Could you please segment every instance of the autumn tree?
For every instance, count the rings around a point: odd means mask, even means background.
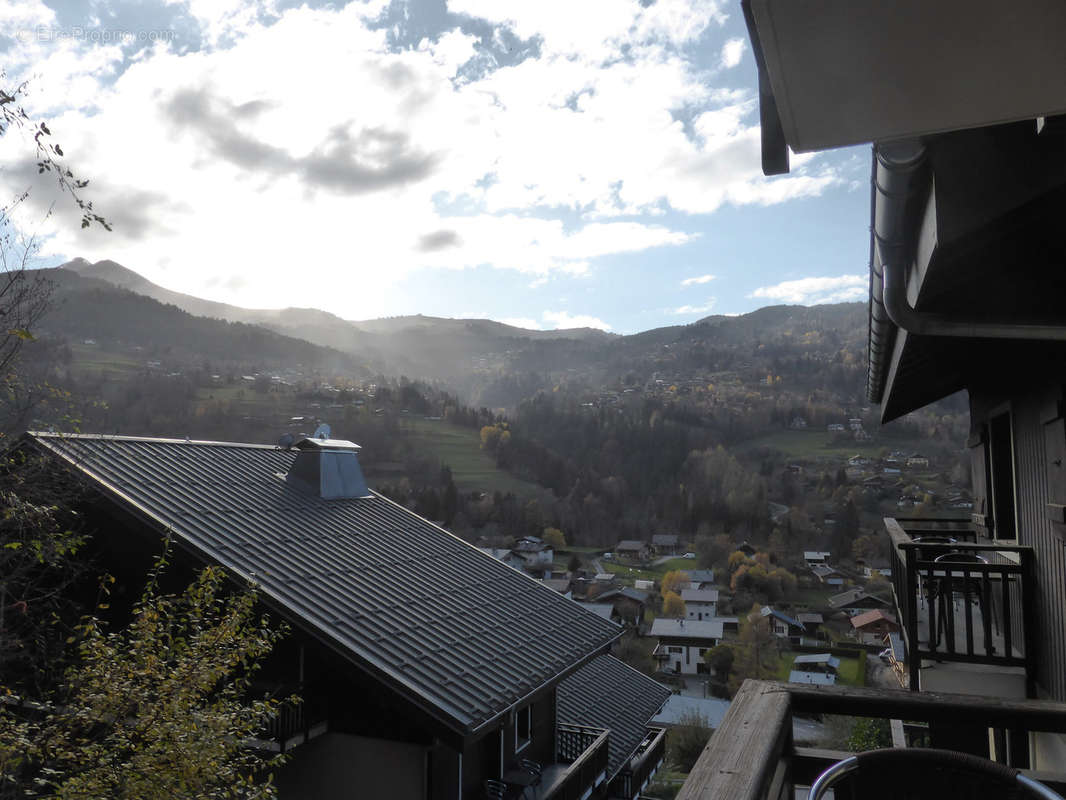
[[[160,560],[134,610],[128,628],[112,631],[96,617],[86,617],[75,632],[76,657],[58,690],[44,701],[9,695],[12,702],[0,707],[0,779],[4,788],[17,790],[19,796],[81,799],[169,797],[196,798],[269,798],[277,795],[270,774],[284,760],[247,746],[279,708],[277,699],[246,700],[252,677],[284,632],[259,613],[255,588],[228,595],[224,590],[225,574],[221,568],[207,567],[180,596],[160,593],[156,581],[165,561]]]
[[[566,539],[564,533],[556,527],[546,527],[543,531],[542,537],[544,541],[554,549],[557,550],[565,549],[567,545]]]
[[[666,593],[678,593],[683,585],[688,583],[688,578],[682,570],[671,570],[666,573],[661,580],[661,591],[665,599]]]
[[[730,688],[734,693],[746,679],[769,679],[776,676],[780,658],[776,638],[772,632],[767,618],[762,616],[760,604],[755,604],[748,615],[741,618],[739,637],[730,644],[734,649],[733,671],[729,682]]]
[[[664,617],[684,618],[686,611],[685,603],[679,594],[673,591],[667,591],[663,593],[662,613]]]

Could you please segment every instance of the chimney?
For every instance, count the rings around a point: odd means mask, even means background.
[[[299,451],[285,479],[287,483],[304,492],[314,494],[324,499],[346,499],[367,498],[371,496],[356,455],[361,448],[357,444],[344,440],[305,438],[296,443],[294,447]]]

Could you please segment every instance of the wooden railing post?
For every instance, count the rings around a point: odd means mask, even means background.
[[[704,749],[675,800],[708,800],[722,798],[733,800],[775,800],[779,797],[791,797],[787,764],[789,756],[792,726],[788,688],[769,682],[748,679],[740,688],[716,733]]]

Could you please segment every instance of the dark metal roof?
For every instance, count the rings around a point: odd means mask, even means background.
[[[88,475],[113,498],[204,559],[258,583],[262,596],[290,619],[452,727],[464,733],[478,729],[514,704],[581,664],[620,635],[620,628],[382,496],[328,500],[291,486],[284,478],[298,453],[269,446],[210,442],[33,433],[29,436]]]
[[[667,688],[610,655],[601,655],[562,681],[557,689],[557,717],[560,722],[586,725],[608,729],[608,779],[613,778],[624,766],[644,737],[649,722],[662,708],[672,692]]]

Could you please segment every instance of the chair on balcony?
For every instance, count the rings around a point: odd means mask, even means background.
[[[943,565],[945,572],[938,580],[940,584],[936,592],[939,604],[939,616],[935,637],[934,648],[939,641],[942,630],[946,635],[947,625],[948,602],[952,604],[951,613],[957,608],[956,603],[959,599],[967,603],[974,603],[980,611],[983,620],[989,619],[993,626],[996,626],[995,617],[994,598],[988,590],[987,582],[978,577],[951,577],[952,573],[964,571],[966,566],[970,564],[988,565],[988,559],[976,554],[952,551],[934,558],[934,564]]]
[[[532,776],[532,780],[529,785],[533,790],[535,797],[542,778],[542,765],[529,759],[520,759],[518,762],[520,768],[528,772]]]
[[[486,800],[505,800],[507,785],[502,781],[491,779],[486,779],[484,783]]]
[[[1030,797],[1046,800],[1065,800],[1043,784],[1023,775],[1016,769],[969,754],[937,749],[892,748],[864,752],[838,762],[819,775],[809,792],[808,800],[823,800],[828,790],[846,776],[851,783],[852,796],[870,800],[943,800],[947,798],[965,798],[971,800],[995,800]]]
[[[923,549],[926,557],[934,559],[952,550],[951,546],[957,544],[957,539],[951,536],[937,535],[925,535],[912,538],[912,542],[925,545]],[[934,602],[937,596],[937,581],[927,578],[922,581],[922,589],[920,597],[923,609],[925,601]]]

